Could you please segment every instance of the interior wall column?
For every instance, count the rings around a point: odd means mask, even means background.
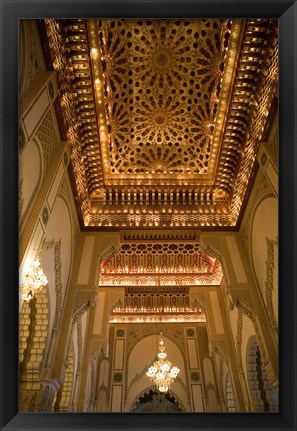
[[[223,267],[227,285],[227,293],[231,295],[234,305],[238,301],[242,304],[246,304],[246,309],[253,310],[255,317],[256,326],[258,325],[259,332],[258,336],[262,338],[262,344],[265,351],[261,353],[266,357],[265,367],[268,379],[271,384],[275,384],[278,380],[278,354],[273,334],[272,334],[266,311],[261,298],[245,253],[245,249],[242,245],[238,232],[222,233],[204,232],[201,236],[202,243],[205,250],[215,254],[220,261]]]
[[[239,376],[239,371],[236,353],[233,342],[226,309],[224,302],[224,294],[221,288],[213,288],[207,290],[205,299],[208,305],[207,310],[208,334],[210,342],[210,348],[219,353],[224,360],[228,363],[232,371],[234,384],[236,393],[236,399],[239,411],[247,411],[244,395]]]
[[[81,377],[79,386],[78,390],[77,403],[76,411],[80,412],[84,411],[84,407],[86,391],[87,382],[88,378],[90,359],[91,355],[92,341],[93,327],[94,323],[95,311],[90,309],[89,314],[88,325],[86,330],[84,346],[84,350],[83,354],[81,372]]]
[[[79,411],[83,411],[86,403],[87,393],[86,394],[89,375],[88,377],[90,366],[90,359],[100,351],[107,351],[109,340],[110,314],[110,309],[112,305],[110,295],[110,288],[99,287],[101,288],[96,290],[97,299],[96,302],[96,310],[90,313],[86,334],[84,360],[83,358],[82,376],[79,390],[78,409]],[[97,281],[97,286],[98,286],[100,274],[100,266],[103,256],[107,257],[109,251],[113,245],[117,250],[118,246],[119,237],[118,233],[106,233],[100,235],[100,250],[96,252],[96,260],[97,270],[99,270]]]
[[[68,290],[66,294],[65,302],[54,356],[51,374],[52,378],[59,378],[63,380],[66,372],[65,365],[67,361],[67,353],[72,334],[72,326],[75,315],[83,306],[86,309],[91,308],[95,309],[97,305],[98,291],[99,265],[99,257],[108,244],[112,244],[118,241],[118,232],[112,232],[99,234],[89,233],[86,232],[81,234],[74,260],[72,273]],[[93,326],[93,319],[91,318],[88,322],[86,333],[88,334]],[[58,349],[57,346],[65,346],[65,349]]]

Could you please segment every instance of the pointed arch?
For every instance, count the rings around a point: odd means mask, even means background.
[[[133,413],[142,412],[149,412],[153,413],[164,412],[170,413],[177,412],[184,412],[185,409],[181,401],[174,391],[170,389],[166,394],[162,394],[157,391],[154,387],[149,387],[139,393],[133,402],[129,411],[129,412]],[[141,404],[144,404],[140,408],[136,408]]]

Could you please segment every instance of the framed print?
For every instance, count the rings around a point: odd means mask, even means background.
[[[294,430],[296,426],[294,408],[296,401],[292,376],[296,371],[295,264],[296,240],[295,224],[296,55],[296,2],[154,1],[2,2],[2,28],[1,262],[1,430],[29,429],[249,429]]]

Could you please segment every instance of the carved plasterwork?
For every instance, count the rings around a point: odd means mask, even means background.
[[[83,219],[86,226],[107,227],[166,227],[213,226],[230,227],[236,225],[254,165],[256,155],[274,94],[277,92],[277,20],[262,19],[248,20],[128,20],[105,19],[97,20],[46,21],[54,66],[58,73],[62,105],[68,127],[68,138],[72,146],[72,162]]]
[[[56,305],[55,311],[54,324],[53,329],[57,329],[59,324],[62,308],[63,297],[62,286],[62,272],[61,249],[61,239],[58,241],[54,241],[53,239],[49,241],[44,240],[42,246],[46,250],[53,248],[54,250],[54,265],[55,283]]]
[[[215,257],[212,257],[201,251],[201,247],[199,243],[180,242],[176,243],[165,242],[159,243],[155,243],[149,241],[140,243],[130,242],[126,242],[120,245],[119,252],[114,254],[105,267],[101,269],[101,273],[99,281],[99,286],[162,286],[219,285],[222,279],[222,269],[220,264]]]
[[[77,320],[77,352],[78,350],[77,357],[77,372],[78,374],[81,370],[82,360],[82,347],[83,343],[82,334],[82,324],[81,315]]]
[[[74,246],[73,251],[75,252],[78,242],[80,234],[80,228],[76,210],[74,201],[68,176],[64,175],[61,185],[60,189],[60,193],[66,197],[67,201],[68,204],[70,208],[72,224],[73,228],[73,240]]]
[[[74,323],[75,322],[80,319],[80,318],[90,307],[93,309],[97,308],[96,307],[97,301],[97,296],[96,291],[92,290],[90,291],[76,291],[75,298],[72,315],[73,319]]]
[[[202,326],[204,327],[196,327],[197,340],[199,341],[198,344],[199,353],[200,363],[202,363],[203,359],[209,357],[210,355],[209,348],[209,344],[207,330],[206,326]]]
[[[42,122],[36,134],[36,136],[41,144],[43,157],[43,178],[47,172],[51,162],[57,150],[58,145],[61,145],[61,142],[57,139],[57,135],[54,122],[53,115],[51,109],[49,109]]]
[[[110,311],[110,323],[139,323],[192,322],[206,322],[205,312],[199,301],[195,298],[190,299],[187,288],[167,288],[158,286],[157,288],[126,288],[126,290],[123,303],[120,299],[114,304]]]
[[[160,232],[156,230],[136,230],[138,231],[130,230],[124,230],[120,232],[120,242],[123,243],[127,242],[128,243],[134,242],[135,243],[143,242],[148,243],[168,243],[172,242],[176,243],[185,242],[189,243],[198,242],[201,232],[193,229],[189,230],[185,229],[183,231],[171,229],[170,230],[162,231]]]
[[[19,219],[21,219],[23,211],[24,204],[23,189],[23,177],[19,182],[18,200],[19,208]]]
[[[273,273],[275,264],[274,247],[278,245],[278,240],[272,240],[266,237],[267,251],[266,267],[265,290],[266,301],[267,309],[271,325],[275,333],[277,334],[277,326],[274,313],[273,304],[273,291],[274,287],[273,278]]]
[[[241,362],[239,365],[242,369],[241,344],[242,344],[242,332],[243,318],[243,314],[249,318],[253,323],[256,336],[258,342],[265,367],[269,365],[270,361],[261,331],[256,312],[253,306],[247,303],[244,299],[236,300],[236,306],[238,309],[238,313],[237,336],[237,344],[239,361]]]
[[[225,276],[227,279],[227,272],[226,268],[227,268],[225,261],[224,255],[223,254],[219,249],[214,246],[210,244],[207,244],[204,250],[203,249],[204,253],[205,254],[217,260],[220,264],[222,272]]]
[[[181,181],[175,176],[179,174],[187,179],[192,174],[208,174],[215,167],[208,162],[214,149],[211,140],[215,117],[217,111],[225,62],[227,43],[229,35],[228,22],[221,20],[150,20],[100,20],[98,26],[101,51],[102,68],[105,75],[104,88],[106,95],[105,109],[109,131],[109,160],[108,181],[113,182],[117,179],[130,182],[129,176],[151,183],[162,179],[172,183],[172,175],[176,183]],[[148,178],[152,174],[157,174],[152,178]]]
[[[242,341],[243,321],[243,313],[240,309],[238,312],[237,325],[236,344],[237,354],[239,369],[240,372],[243,372],[242,350]]]
[[[228,364],[230,363],[230,358],[226,344],[225,340],[216,340],[210,342],[210,357],[213,351],[214,352],[218,353],[223,360],[224,361]]]
[[[130,286],[125,288],[125,294],[129,295],[130,294],[134,295],[149,294],[149,295],[154,294],[163,294],[168,293],[169,289],[165,286],[142,286],[132,287]],[[188,295],[189,291],[189,287],[179,286],[172,286],[169,291],[173,294],[183,294]]]
[[[20,70],[20,101],[29,94],[35,84],[45,71],[45,67],[41,47],[39,42],[37,29],[34,20],[24,20],[20,20],[20,43],[23,44],[22,49],[20,49],[20,66],[24,66]]]
[[[102,358],[106,356],[104,351],[102,345],[98,348],[90,355],[89,362],[90,365],[93,366],[95,362]]]
[[[246,315],[251,321],[255,323],[256,319],[256,313],[254,307],[246,302],[242,297],[241,299],[236,301],[236,307]]]
[[[147,389],[136,401],[131,411],[136,413],[140,412],[145,413],[176,413],[184,411],[184,407],[180,401],[176,399],[176,395],[174,394],[171,399],[167,399],[165,394],[159,393],[153,393],[151,400],[146,402],[147,403],[142,403],[141,400],[142,396],[148,395]]]
[[[234,306],[240,306],[245,307],[245,310],[248,310],[245,314],[248,314],[249,310],[249,319],[250,317],[252,319],[251,315],[255,315],[255,310],[251,294],[248,290],[232,290],[232,293],[230,293],[230,298],[229,298],[233,305]]]
[[[204,311],[207,311],[208,305],[206,302],[205,298],[205,294],[202,292],[198,293],[195,293],[191,295],[190,296],[191,302],[191,306],[196,308],[201,309]]]
[[[71,156],[74,173],[76,177],[76,183],[78,195],[81,205],[81,211],[84,218],[88,213],[88,192],[86,174],[83,164],[83,158],[81,142],[84,138],[83,131],[79,131],[79,113],[76,108],[72,94],[72,89],[66,73],[69,69],[68,59],[64,54],[65,50],[62,47],[62,35],[60,35],[61,28],[58,21],[54,20],[46,20],[46,26],[49,37],[49,41],[53,59],[53,65],[57,73],[61,103],[68,129],[67,133],[67,137],[72,146],[72,151]],[[89,101],[91,107],[93,101],[91,81],[86,82],[84,79],[78,79],[76,86],[76,91],[78,95],[78,100],[82,98],[85,104]],[[92,134],[96,137],[97,130],[96,123],[87,123],[83,129],[86,135],[92,140]]]

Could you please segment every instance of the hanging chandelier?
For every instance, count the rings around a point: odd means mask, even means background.
[[[167,358],[166,360],[167,355],[165,352],[165,347],[161,332],[161,338],[159,344],[158,360],[153,363],[149,368],[146,374],[156,385],[160,392],[167,392],[172,384],[176,378],[180,370],[174,366],[172,368],[172,364]]]
[[[43,287],[47,285],[48,281],[41,266],[40,267],[40,263],[37,259],[28,269],[25,275],[24,280],[22,284],[22,295],[25,301],[32,299],[35,293],[39,292]]]

